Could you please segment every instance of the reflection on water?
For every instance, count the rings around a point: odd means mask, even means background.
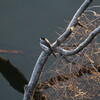
[[[38,55],[34,52],[37,52],[39,50],[37,49],[29,51],[25,50],[22,50],[22,48],[20,48],[13,46],[5,44],[1,44],[0,47],[0,54],[3,54],[8,55],[6,54],[10,55],[8,54],[13,55],[11,54],[16,55],[23,55],[31,57],[34,57]]]

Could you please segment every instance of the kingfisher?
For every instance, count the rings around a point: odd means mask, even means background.
[[[57,59],[57,57],[53,51],[51,45],[51,44],[47,38],[40,38],[40,45],[44,51],[45,50],[47,53],[48,51],[51,52]]]

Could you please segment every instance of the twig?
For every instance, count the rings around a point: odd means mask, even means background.
[[[81,67],[79,71],[74,73],[73,75],[73,73],[70,75],[61,75],[61,74],[57,76],[51,78],[45,81],[38,84],[36,88],[36,90],[45,89],[47,89],[53,86],[54,85],[55,85],[60,82],[69,80],[70,79],[76,76],[76,77],[80,77],[84,75],[82,74],[93,74],[91,73],[96,72],[96,69],[95,71],[96,68],[98,73],[99,71],[100,73],[100,65],[96,65],[95,64],[95,69],[94,68],[88,68],[87,66],[83,65],[82,64],[82,69]]]

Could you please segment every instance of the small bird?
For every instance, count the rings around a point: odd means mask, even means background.
[[[40,38],[40,45],[42,48],[43,49],[47,52],[49,51],[50,52],[57,58],[53,51],[52,52],[51,44],[47,38]]]

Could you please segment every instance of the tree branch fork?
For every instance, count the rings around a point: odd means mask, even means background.
[[[66,30],[63,34],[59,37],[58,38],[52,45],[52,48],[55,53],[65,56],[69,56],[74,55],[78,53],[84,49],[95,37],[96,35],[100,34],[100,26],[99,26],[94,30],[91,32],[90,33],[88,37],[77,47],[73,50],[70,51],[62,48],[60,46],[71,34],[78,23],[79,19],[82,14],[91,3],[94,0],[85,0],[84,2],[77,11],[73,17]],[[25,89],[24,96],[23,100],[33,100],[33,96],[35,91],[36,86],[41,75],[43,69],[47,61],[49,56],[50,56],[50,52],[48,52],[42,51],[38,59],[34,68],[29,82],[28,85],[25,86]]]

